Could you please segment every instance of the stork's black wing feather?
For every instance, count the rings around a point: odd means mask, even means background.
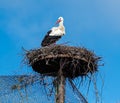
[[[47,34],[42,41],[41,45],[42,47],[51,45],[52,44],[59,40],[61,37],[62,36],[52,36],[48,35],[53,31],[51,30],[47,32]]]

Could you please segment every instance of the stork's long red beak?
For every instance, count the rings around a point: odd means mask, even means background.
[[[55,24],[57,24],[62,21],[59,19],[58,19]]]

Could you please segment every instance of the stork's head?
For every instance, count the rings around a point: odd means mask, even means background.
[[[59,17],[56,23],[57,24],[64,21],[63,17]]]

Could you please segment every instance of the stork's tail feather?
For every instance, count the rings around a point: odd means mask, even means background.
[[[60,36],[52,36],[46,35],[41,44],[42,47],[51,45],[52,44],[56,43],[56,41],[57,41],[62,37]]]

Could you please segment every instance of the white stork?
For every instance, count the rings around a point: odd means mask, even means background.
[[[64,17],[59,17],[56,23],[57,24],[59,24],[59,26],[57,27],[50,28],[52,29],[48,31],[46,35],[42,41],[41,45],[42,47],[51,45],[52,44],[53,44],[61,38],[65,33],[65,28],[63,24],[64,19],[62,18]]]

